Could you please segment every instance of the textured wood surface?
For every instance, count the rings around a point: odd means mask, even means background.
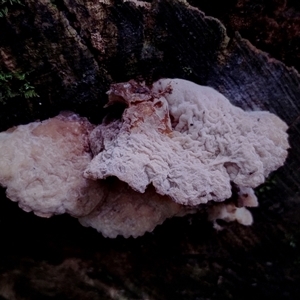
[[[241,27],[243,16],[233,19],[245,4],[244,20],[248,19],[247,11],[255,10],[249,1],[228,1],[228,6],[214,0],[215,8],[203,1],[203,5],[230,26],[230,39],[224,27],[216,18],[206,16],[198,9],[178,0],[131,1],[111,0],[94,1],[90,0],[24,0],[24,6],[12,6],[6,18],[0,18],[0,68],[5,71],[28,70],[30,82],[35,86],[41,98],[29,99],[16,98],[6,103],[0,103],[0,130],[26,122],[50,117],[62,110],[73,110],[88,117],[94,122],[100,122],[104,113],[102,107],[107,99],[105,93],[111,83],[143,78],[149,83],[161,77],[178,77],[214,87],[228,97],[231,102],[245,109],[267,109],[278,115],[289,124],[291,150],[286,165],[274,174],[265,185],[257,189],[261,207],[253,210],[255,224],[248,229],[232,223],[226,231],[216,233],[201,215],[170,220],[150,234],[138,239],[106,239],[91,229],[83,228],[74,220],[65,216],[43,219],[21,211],[5,197],[5,191],[1,188],[0,217],[1,246],[0,251],[0,299],[253,299],[258,297],[296,300],[299,293],[300,234],[299,227],[300,144],[300,77],[295,68],[288,67],[253,46],[234,32],[234,28],[250,32],[255,21]],[[287,18],[297,20],[299,13],[296,6],[284,1],[291,10]],[[264,9],[253,16],[264,20]],[[268,7],[266,1],[254,1],[260,7]],[[224,17],[227,7],[232,17]],[[262,28],[266,35],[274,29]]]

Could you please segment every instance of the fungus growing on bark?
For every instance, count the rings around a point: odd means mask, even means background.
[[[54,214],[68,213],[78,218],[82,225],[94,227],[105,236],[112,237],[119,235],[136,237],[153,230],[155,226],[162,223],[168,217],[185,215],[196,211],[209,201],[208,212],[215,228],[220,229],[217,219],[228,221],[236,220],[245,226],[253,223],[252,215],[245,207],[253,207],[259,205],[253,189],[263,182],[270,172],[283,165],[287,155],[288,144],[287,125],[276,116],[267,112],[246,112],[234,106],[222,95],[211,88],[200,86],[181,79],[161,79],[150,87],[133,81],[111,85],[108,106],[120,102],[127,105],[120,120],[107,120],[96,127],[74,114],[60,115],[52,119],[20,126],[0,133],[0,184],[7,188],[7,197],[18,202],[20,207],[27,211],[31,211],[40,216],[50,216]],[[237,194],[235,200],[231,193]]]
[[[151,232],[157,225],[161,224],[168,218],[175,216],[183,216],[197,211],[196,209],[180,205],[172,201],[169,197],[159,195],[152,186],[149,186],[144,193],[140,193],[133,190],[125,183],[115,178],[109,178],[109,180],[102,182],[102,187],[106,196],[104,201],[100,202],[98,206],[90,214],[79,219],[80,223],[85,226],[91,226],[101,233],[106,237],[114,238],[119,235],[126,237],[137,237],[142,235],[146,232]]]
[[[125,102],[129,107],[125,109],[122,120],[117,120],[107,125],[102,124],[95,128],[90,136],[90,142],[94,157],[84,174],[89,179],[103,179],[110,176],[116,176],[122,181],[127,182],[134,190],[143,193],[149,184],[153,184],[158,194],[170,196],[172,200],[180,204],[193,206],[205,203],[212,200],[219,202],[231,197],[231,182],[243,189],[254,188],[262,183],[271,171],[275,170],[284,163],[287,153],[288,144],[286,131],[288,126],[276,116],[267,112],[246,112],[239,108],[234,106],[222,95],[211,88],[200,86],[188,81],[177,79],[162,79],[155,83],[151,89],[132,81],[113,85],[109,93],[109,105],[119,101]]]
[[[83,178],[83,172],[93,158],[87,138],[94,127],[86,118],[82,118],[73,113],[63,113],[54,118],[41,122],[34,122],[27,125],[21,125],[0,133],[0,184],[7,188],[6,193],[8,198],[17,202],[22,209],[28,212],[32,211],[37,215],[43,217],[49,217],[53,215],[67,213],[78,218],[82,225],[94,227],[105,236],[113,238],[120,234],[126,237],[132,236],[136,237],[154,229],[157,225],[162,223],[165,219],[176,215],[181,216],[195,211],[195,209],[184,207],[157,193],[150,186],[144,194],[133,191],[127,184],[116,179],[95,181]]]
[[[216,221],[221,220],[222,220],[226,222],[231,222],[236,221],[241,224],[247,226],[252,225],[253,221],[253,218],[251,212],[244,207],[237,207],[232,203],[224,204],[226,203],[217,203],[219,204],[212,205],[208,210],[209,221],[213,222],[213,227],[217,230],[221,230],[224,228]]]
[[[6,193],[8,198],[17,202],[22,209],[28,212],[33,211],[37,216],[48,217],[54,214],[68,213],[76,217],[88,214],[98,203],[102,196],[102,191],[96,182],[83,178],[82,173],[91,159],[88,142],[88,134],[94,127],[86,118],[82,118],[72,113],[64,113],[54,118],[41,122],[36,122],[12,128],[0,134],[0,184],[7,188]]]

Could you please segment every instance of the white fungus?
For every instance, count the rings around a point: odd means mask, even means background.
[[[209,201],[208,214],[216,229],[222,229],[216,220],[237,221],[244,225],[251,225],[253,221],[252,214],[245,208],[258,206],[258,202],[253,189],[264,182],[266,177],[273,171],[282,166],[287,156],[288,142],[287,125],[276,116],[268,112],[246,112],[234,106],[222,95],[213,89],[179,79],[161,79],[149,87],[133,81],[111,85],[108,106],[122,101],[126,106],[121,119],[105,122],[96,127],[86,119],[71,113],[63,114],[49,120],[22,125],[0,133],[0,185],[7,188],[7,197],[16,202],[26,211],[32,211],[39,216],[48,217],[54,214],[67,213],[78,218],[82,225],[94,227],[106,237],[115,237],[119,235],[136,237],[154,229],[156,225],[161,224],[166,218],[194,213]]]
[[[223,203],[219,203],[219,204],[212,205],[208,210],[209,221],[213,222],[213,227],[217,230],[221,230],[224,228],[219,224],[218,224],[217,220],[222,220],[226,222],[231,222],[236,221],[241,224],[245,226],[250,226],[253,222],[253,218],[251,212],[244,207],[237,207],[233,204],[231,203],[227,204]]]
[[[0,133],[0,184],[7,188],[6,193],[8,198],[17,202],[24,211],[32,211],[38,216],[49,217],[54,214],[68,213],[74,216],[82,216],[87,214],[96,206],[103,196],[102,191],[96,182],[84,178],[82,174],[91,159],[87,137],[93,127],[86,118],[81,118],[71,113],[65,113],[51,119],[19,126]]]
[[[80,224],[93,227],[107,237],[114,238],[118,235],[136,237],[152,231],[155,227],[166,219],[175,216],[180,216],[197,211],[193,208],[184,207],[172,201],[168,197],[157,194],[153,188],[149,187],[144,194],[133,191],[127,184],[115,178],[101,181],[88,180],[83,177],[83,172],[90,162],[92,157],[88,140],[88,136],[94,126],[90,124],[86,118],[82,118],[73,113],[63,113],[54,118],[40,122],[36,122],[12,128],[5,132],[0,133],[0,184],[7,188],[6,193],[8,198],[17,202],[22,209],[28,212],[32,211],[37,215],[43,217],[49,217],[54,214],[61,214],[66,213],[79,218]]]
[[[246,112],[239,108],[234,106],[222,95],[212,88],[200,86],[188,81],[177,79],[162,79],[155,83],[151,89],[132,81],[114,85],[109,92],[109,104],[118,101],[126,102],[128,106],[125,110],[121,120],[117,120],[108,125],[102,124],[95,128],[90,137],[90,143],[95,156],[84,174],[87,178],[98,179],[114,176],[127,183],[136,191],[143,193],[149,184],[153,184],[158,194],[170,196],[172,200],[178,203],[192,206],[202,204],[212,200],[220,202],[231,197],[231,182],[243,189],[254,188],[263,183],[270,172],[283,165],[287,155],[288,143],[285,123],[276,116],[267,112]]]

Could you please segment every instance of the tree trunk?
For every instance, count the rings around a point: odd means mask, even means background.
[[[23,4],[1,4],[0,11],[8,7],[7,14],[0,18],[0,74],[26,74],[26,79],[19,77],[5,83],[17,94],[0,98],[0,129],[4,130],[12,126],[53,116],[62,110],[71,110],[89,118],[94,123],[100,123],[105,113],[102,107],[107,100],[106,92],[111,83],[139,79],[150,83],[161,77],[181,78],[212,87],[224,94],[232,103],[247,110],[268,110],[278,115],[290,126],[289,131],[291,149],[285,166],[273,174],[267,182],[256,190],[261,206],[253,210],[255,225],[245,228],[233,223],[221,232],[215,232],[209,223],[199,215],[169,220],[153,232],[137,239],[106,239],[91,229],[84,228],[67,216],[58,216],[51,219],[43,219],[21,211],[16,205],[5,198],[5,191],[1,188],[0,228],[2,243],[0,254],[0,299],[252,299],[256,297],[296,299],[300,292],[299,253],[300,242],[299,219],[300,156],[298,150],[300,143],[300,77],[295,68],[289,67],[256,48],[234,30],[239,30],[254,43],[290,65],[300,68],[297,30],[300,26],[299,5],[284,1],[274,1],[271,7],[263,1],[202,1],[158,0],[149,1],[127,0],[24,0]],[[27,98],[20,92],[26,83],[40,96]],[[199,8],[220,19],[228,26],[230,38],[220,21],[201,12]],[[286,34],[277,35],[279,28],[286,28]]]

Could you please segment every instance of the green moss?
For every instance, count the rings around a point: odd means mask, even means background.
[[[277,179],[275,175],[270,175],[266,180],[260,187],[256,189],[256,193],[258,196],[262,196],[263,195],[267,192],[271,190],[277,185]]]
[[[22,0],[0,0],[0,18],[2,17],[6,17],[8,14],[9,10],[12,6],[19,5],[23,5]]]
[[[5,103],[10,99],[16,97],[23,97],[27,99],[28,98],[39,97],[39,96],[36,92],[34,86],[32,86],[30,82],[26,79],[27,73],[16,72],[12,73],[12,72],[7,73],[0,70],[0,102]]]

